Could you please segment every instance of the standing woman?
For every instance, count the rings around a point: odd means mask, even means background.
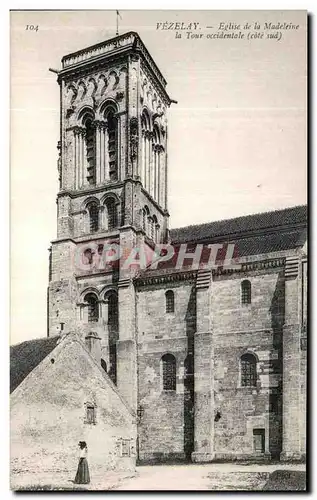
[[[79,484],[86,484],[90,483],[90,478],[88,464],[87,459],[87,455],[88,451],[86,442],[84,441],[79,441],[78,445],[79,447],[79,460],[78,467],[74,483]]]

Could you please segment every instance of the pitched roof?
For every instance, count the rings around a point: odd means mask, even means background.
[[[56,346],[60,336],[52,336],[54,337],[41,338],[23,342],[19,344],[10,347],[10,393],[12,393],[21,383],[27,376],[47,355],[51,353]]]
[[[193,253],[198,243],[203,243],[200,264],[209,262],[210,250],[209,244],[221,243],[222,247],[217,254],[217,260],[219,267],[226,256],[228,244],[234,244],[233,258],[238,259],[242,257],[267,254],[295,249],[303,246],[307,238],[307,206],[298,206],[280,210],[257,214],[192,226],[171,230],[171,244],[174,250],[173,256],[168,260],[158,262],[157,266],[152,269],[150,262],[146,269],[139,272],[137,279],[147,277],[165,274],[172,274],[176,271],[187,271],[192,270],[192,259],[188,258],[183,261],[181,257],[181,268],[178,264],[178,258],[182,243],[187,243],[186,252]]]
[[[226,238],[239,235],[241,237],[246,233],[269,230],[274,228],[293,227],[299,225],[305,225],[307,222],[307,205],[302,205],[284,209],[238,217],[224,220],[172,229],[170,233],[172,244],[203,241],[210,240],[217,238]]]

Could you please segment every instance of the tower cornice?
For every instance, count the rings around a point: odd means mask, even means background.
[[[96,66],[105,61],[109,62],[113,60],[118,61],[118,57],[134,54],[140,54],[143,64],[146,64],[148,69],[160,85],[160,89],[168,105],[170,105],[171,100],[165,89],[167,82],[142,41],[139,35],[135,32],[131,31],[89,47],[80,50],[67,55],[62,58],[62,69],[58,74],[58,81],[74,74],[84,72],[89,69],[91,72],[92,66]]]

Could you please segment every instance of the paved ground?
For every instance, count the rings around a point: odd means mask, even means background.
[[[305,464],[277,464],[264,465],[248,464],[206,464],[147,466],[137,467],[135,472],[108,472],[101,475],[91,474],[91,483],[87,485],[75,485],[67,472],[58,476],[45,475],[17,474],[11,476],[11,488],[29,490],[73,490],[77,489],[84,490],[110,490],[123,491],[142,490],[146,491],[161,490],[188,490],[220,490],[224,491],[249,490],[257,491],[261,490],[272,472],[276,469],[305,471]]]
[[[261,490],[266,482],[271,472],[278,469],[297,470],[305,470],[305,464],[291,464],[264,465],[218,464],[207,464],[205,465],[188,465],[166,466],[145,466],[137,468],[137,474],[134,478],[122,481],[116,490],[124,490],[128,491],[135,490],[221,490]]]

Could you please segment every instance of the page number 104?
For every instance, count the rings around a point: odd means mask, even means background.
[[[26,25],[26,28],[24,29],[31,31],[36,31],[37,33],[38,29],[38,25]]]

